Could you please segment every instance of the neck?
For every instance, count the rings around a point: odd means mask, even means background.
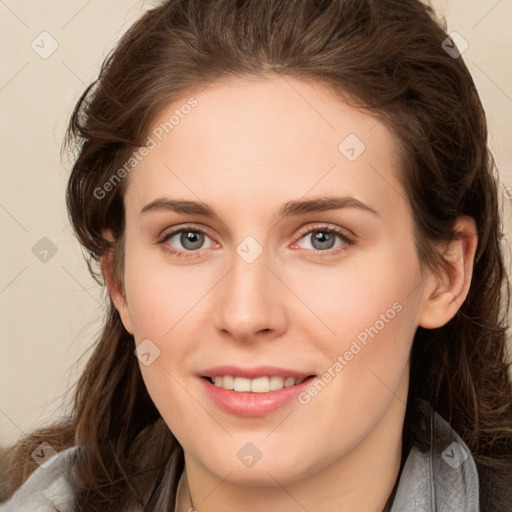
[[[382,419],[362,443],[328,466],[303,478],[284,485],[271,478],[270,471],[268,485],[254,485],[241,484],[226,477],[222,478],[212,473],[195,459],[185,453],[185,468],[186,475],[178,499],[177,512],[188,512],[192,507],[199,512],[233,512],[241,510],[249,512],[258,512],[270,510],[278,510],[284,512],[302,512],[306,510],[313,510],[317,512],[346,511],[383,512],[396,484],[400,468],[402,451],[402,430],[405,413],[405,404],[396,396]]]

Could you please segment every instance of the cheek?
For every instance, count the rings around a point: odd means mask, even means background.
[[[339,405],[341,411],[354,411],[354,422],[366,417],[365,408],[371,406],[380,409],[399,387],[408,363],[412,342],[417,325],[416,319],[419,307],[421,274],[412,245],[400,247],[388,246],[378,253],[372,252],[371,258],[359,258],[329,274],[316,270],[316,275],[309,275],[301,291],[306,301],[329,330],[323,338],[315,338],[315,343],[325,356],[325,372],[322,377],[325,387],[319,386],[325,399],[316,399],[318,407],[332,403]],[[308,320],[310,325],[319,324],[318,319],[311,315]],[[327,410],[325,414],[337,414]],[[304,402],[309,399],[305,395]]]
[[[377,248],[361,250],[355,249],[353,253],[347,253],[347,258],[330,267],[320,265],[298,266],[283,266],[281,270],[286,282],[292,283],[292,287],[297,296],[306,304],[312,314],[306,314],[295,320],[304,327],[314,328],[321,332],[324,343],[337,344],[339,349],[344,349],[344,344],[358,337],[363,342],[377,331],[390,333],[395,329],[401,330],[401,325],[414,323],[414,311],[418,304],[415,298],[415,289],[421,284],[422,278],[412,241],[404,240],[400,244],[382,244]]]
[[[166,262],[161,252],[157,249],[149,251],[138,250],[134,248],[132,252],[127,251],[125,267],[125,286],[128,304],[136,341],[145,338],[164,340],[171,337],[174,329],[183,321],[187,322],[191,313],[212,286],[214,281],[209,270],[199,265],[194,267],[178,266],[174,267]]]

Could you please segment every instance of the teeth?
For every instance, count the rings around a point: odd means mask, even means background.
[[[286,387],[290,387],[294,385],[296,379],[291,377],[289,377],[284,380],[284,386]]]
[[[239,377],[235,377],[234,382],[234,390],[240,392],[247,392],[251,391],[251,379],[247,378]]]
[[[278,390],[284,387],[284,379],[281,377],[277,376],[274,376],[270,377],[270,390]]]
[[[230,390],[234,389],[234,377],[230,376],[226,376],[222,377],[217,377],[220,381],[219,385],[225,388],[226,389]]]
[[[277,376],[266,377],[266,376],[251,379],[242,377],[224,376],[214,376],[213,381],[214,385],[229,390],[233,390],[239,392],[265,393],[271,391],[282,389],[284,387],[289,387],[303,383],[306,378],[297,378],[289,377],[285,378]]]

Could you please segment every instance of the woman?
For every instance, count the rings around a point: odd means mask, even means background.
[[[502,256],[497,177],[489,149],[484,111],[470,75],[460,56],[445,50],[448,37],[429,8],[416,0],[215,0],[170,0],[145,15],[128,31],[74,109],[67,142],[77,153],[67,192],[69,213],[78,239],[91,256],[91,271],[108,289],[111,307],[95,350],[77,386],[73,414],[65,421],[22,441],[11,451],[5,510],[53,509],[88,511],[218,510],[287,511],[512,510],[512,394],[506,357],[506,333],[510,291]],[[46,466],[32,472],[38,455]]]

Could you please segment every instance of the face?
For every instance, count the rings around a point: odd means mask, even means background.
[[[217,82],[168,106],[155,120],[148,141],[148,150],[128,176],[126,193],[125,298],[115,300],[124,323],[141,348],[140,367],[147,389],[160,413],[185,450],[187,461],[222,479],[231,471],[230,480],[251,483],[269,481],[269,474],[284,485],[338,464],[347,464],[359,453],[370,459],[384,439],[399,441],[407,396],[409,353],[428,290],[414,245],[412,215],[398,177],[395,142],[391,133],[377,120],[348,106],[319,84],[295,79],[270,76]]]

